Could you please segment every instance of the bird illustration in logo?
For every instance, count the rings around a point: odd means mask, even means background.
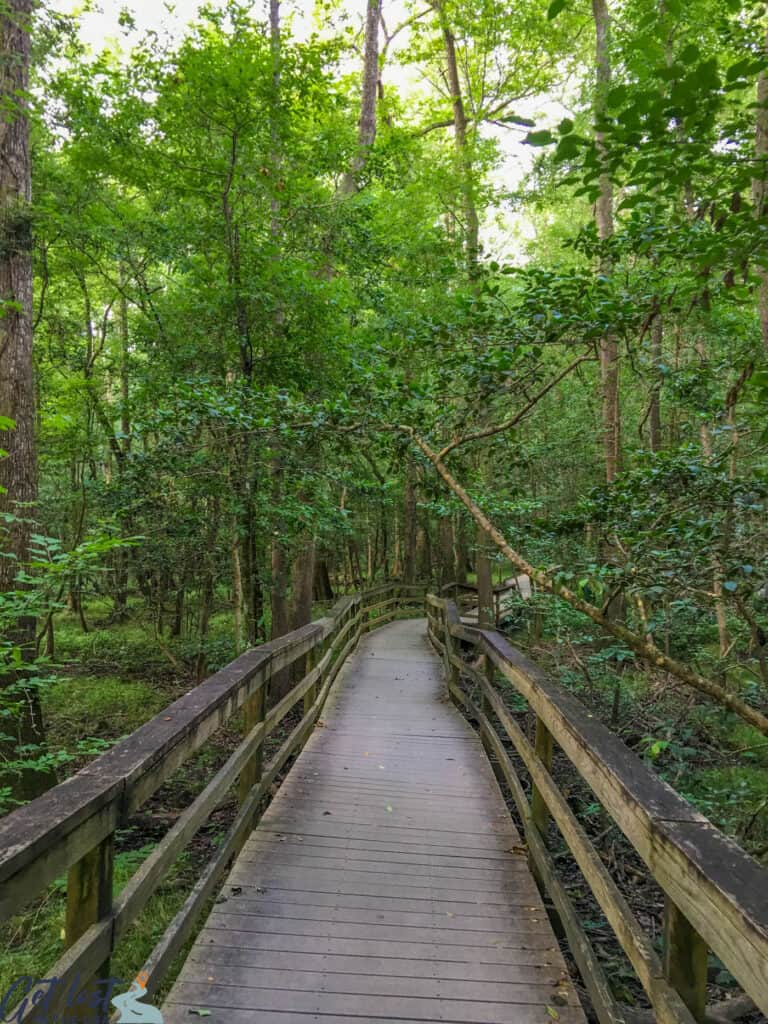
[[[128,992],[119,995],[111,1000],[111,1004],[119,1010],[118,1024],[163,1024],[163,1016],[159,1009],[151,1005],[140,1002],[147,994],[146,986],[148,978],[147,974],[142,972],[134,979]]]

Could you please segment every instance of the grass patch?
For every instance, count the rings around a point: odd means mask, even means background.
[[[54,748],[72,749],[81,741],[93,737],[113,741],[133,731],[168,705],[170,697],[166,691],[148,683],[109,675],[62,678],[44,688],[42,697],[44,714],[48,729],[50,745]]]
[[[34,906],[7,923],[0,952],[0,993],[5,993],[19,979],[27,976],[38,979],[51,977],[51,969],[65,951],[64,930],[66,903],[66,879],[57,880]],[[181,906],[194,880],[196,869],[189,855],[184,854],[154,894],[148,905],[131,926],[121,941],[111,959],[110,974],[128,983],[140,970],[146,958],[159,940],[165,928]],[[127,850],[115,856],[114,895],[118,894],[152,850],[155,844],[148,844],[139,849]]]

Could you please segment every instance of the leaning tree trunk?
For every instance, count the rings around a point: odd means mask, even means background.
[[[0,447],[9,453],[0,460],[0,513],[11,513],[15,517],[6,524],[3,540],[4,553],[11,557],[0,558],[0,594],[18,589],[17,570],[29,559],[32,507],[37,497],[37,475],[35,433],[35,391],[33,357],[32,303],[31,172],[27,102],[29,84],[31,0],[8,0],[0,11],[0,97],[4,113],[0,135],[0,207],[2,247],[0,254],[0,298],[4,304],[0,321],[0,416],[15,421],[14,429],[0,431]],[[37,688],[13,695],[12,701],[20,707],[14,731],[20,745],[40,746],[45,740]],[[47,773],[27,771],[8,781],[18,799],[32,799],[54,781]],[[34,657],[35,621],[28,615],[12,623],[7,637],[21,648],[25,661]],[[0,679],[3,689],[23,684],[23,672],[8,671]]]

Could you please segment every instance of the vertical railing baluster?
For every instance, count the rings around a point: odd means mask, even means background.
[[[67,879],[67,894],[64,935],[66,948],[71,947],[90,927],[112,914],[113,903],[114,831],[94,847],[69,869]],[[101,1002],[98,991],[90,991],[86,1003],[94,1007],[93,1020],[100,1024],[108,1018],[106,1008],[100,1006]],[[92,975],[92,980],[84,987],[93,989],[102,981],[106,981],[110,974],[110,960],[108,956]]]
[[[537,716],[535,734],[535,752],[547,772],[551,773],[553,759],[554,743],[552,735],[542,719]],[[535,783],[532,785],[531,804],[531,818],[542,838],[546,838],[547,830],[550,816],[547,804]]]
[[[665,896],[664,929],[664,968],[666,978],[676,990],[697,1021],[704,1021],[707,1001],[708,948],[704,941],[685,916],[669,898]]]
[[[254,693],[245,700],[243,707],[243,733],[246,737],[258,724],[264,720],[266,707],[266,694],[268,682],[268,678],[263,680]],[[238,797],[240,806],[246,801],[252,789],[261,779],[263,764],[264,737],[260,745],[244,766],[240,774],[238,786]]]

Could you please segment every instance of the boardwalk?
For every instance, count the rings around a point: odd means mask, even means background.
[[[515,831],[477,737],[445,697],[440,663],[427,644],[423,620],[397,622],[367,636],[340,676],[320,723],[262,821],[242,851],[163,1008],[165,1024],[190,1024],[201,1010],[210,1024],[274,1021],[283,1024],[337,1024],[440,1021],[485,1024],[578,1024],[584,1020]]]

